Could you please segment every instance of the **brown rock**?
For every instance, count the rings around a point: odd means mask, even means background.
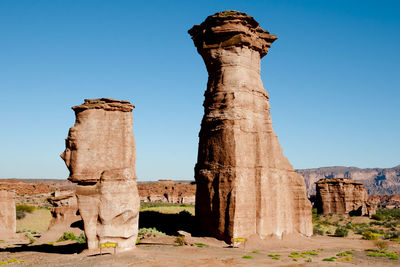
[[[48,201],[54,206],[51,209],[52,219],[50,225],[48,229],[40,238],[38,242],[42,243],[51,242],[56,240],[63,235],[64,232],[71,232],[78,236],[80,235],[82,231],[78,226],[82,220],[81,216],[79,215],[78,208],[77,199],[74,191],[54,191],[54,197],[49,198]]]
[[[262,57],[266,55],[271,44],[277,37],[262,29],[252,17],[240,12],[232,11],[224,11],[208,17],[202,24],[194,26],[189,32],[199,53],[203,58],[209,75],[204,104],[205,111],[199,135],[199,145],[198,160],[195,169],[195,177],[197,185],[196,198],[196,216],[205,232],[229,242],[231,238],[246,237],[256,234],[262,238],[271,235],[280,236],[284,234],[299,233],[308,236],[312,235],[311,206],[306,196],[305,185],[302,176],[296,173],[284,155],[276,135],[273,130],[269,108],[269,97],[263,86],[260,75],[260,62]]]
[[[79,211],[84,223],[85,232],[89,249],[97,249],[99,243],[110,242],[118,243],[118,251],[134,248],[138,231],[138,218],[140,206],[135,173],[135,145],[133,133],[133,119],[131,111],[135,107],[127,101],[121,101],[105,98],[90,100],[86,99],[83,105],[72,107],[76,115],[75,125],[70,129],[65,152],[61,155],[70,171],[69,180],[77,183],[76,192]]]
[[[146,182],[138,183],[138,188],[141,202],[155,202],[172,203],[176,203],[194,205],[195,203],[195,185],[187,182],[176,182],[169,180],[160,180],[156,182]]]
[[[319,214],[338,213],[361,216],[362,215],[373,215],[376,211],[376,204],[372,201],[368,201],[368,195],[367,191],[362,183],[351,179],[343,178],[332,178],[328,179],[321,179],[316,184],[316,192],[317,192],[315,205]]]
[[[0,191],[0,239],[6,239],[11,238],[15,236],[16,228],[16,216],[15,197],[15,193],[11,191],[1,190]]]

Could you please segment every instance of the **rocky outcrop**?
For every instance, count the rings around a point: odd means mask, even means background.
[[[316,184],[316,188],[317,192],[315,205],[319,214],[338,213],[361,216],[362,215],[373,215],[376,211],[376,204],[368,201],[368,195],[367,191],[362,183],[351,179],[343,178],[333,178],[331,179],[321,179]]]
[[[299,233],[308,236],[312,234],[311,213],[311,206],[306,196],[305,185],[302,176],[296,173],[284,155],[276,135],[273,130],[269,108],[269,97],[263,86],[260,75],[260,62],[262,57],[266,55],[271,44],[277,37],[262,29],[252,17],[238,11],[225,11],[209,16],[202,24],[193,26],[189,31],[198,52],[203,58],[209,75],[204,104],[204,115],[199,136],[198,160],[195,169],[196,189],[196,217],[205,232],[228,242],[233,238],[257,235],[262,238],[272,235],[280,237],[284,234]]]
[[[295,170],[299,173],[303,175],[307,188],[308,195],[315,195],[316,192],[314,183],[323,178],[349,178],[360,181],[364,184],[369,194],[387,195],[400,194],[400,165],[397,166],[392,168],[368,168],[364,169],[353,167],[343,167],[339,166],[331,167],[324,167],[312,169],[305,169]]]
[[[84,223],[84,228],[89,249],[97,249],[99,243],[110,242],[118,243],[118,251],[130,249],[135,246],[138,230],[138,218],[140,206],[139,197],[136,183],[135,162],[136,157],[133,130],[133,123],[132,110],[134,106],[127,101],[121,101],[105,98],[99,99],[86,99],[84,104],[73,107],[76,117],[75,125],[70,129],[66,144],[66,151],[61,155],[70,171],[69,180],[77,183],[76,192],[79,211]]]
[[[178,203],[182,204],[195,205],[195,185],[190,183],[180,182],[176,182],[169,180],[161,180],[156,182],[138,183],[138,188],[141,202],[151,202],[174,203]]]
[[[48,199],[48,200],[52,205],[51,211],[52,217],[49,228],[40,238],[38,242],[44,243],[48,242],[52,242],[56,240],[63,235],[64,232],[73,232],[76,236],[80,235],[82,231],[80,228],[82,219],[78,212],[78,208],[77,199],[74,191],[58,191],[58,190],[54,192],[54,196]]]
[[[15,197],[15,193],[12,191],[0,190],[0,239],[6,239],[14,237],[16,232],[16,216]]]

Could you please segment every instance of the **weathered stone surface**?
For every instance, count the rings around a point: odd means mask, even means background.
[[[376,204],[372,201],[368,201],[368,195],[367,191],[362,183],[351,179],[343,178],[331,178],[329,179],[321,179],[316,184],[316,192],[317,192],[315,205],[317,208],[317,212],[321,214],[335,213],[339,213],[362,216],[363,215],[373,215],[376,211]]]
[[[38,242],[44,243],[48,242],[52,242],[56,240],[63,235],[64,232],[71,232],[78,236],[80,235],[82,231],[79,227],[81,223],[82,219],[78,212],[78,208],[77,199],[74,191],[60,191],[58,190],[54,192],[54,196],[47,200],[54,206],[51,209],[52,219],[50,225],[48,229],[40,238]]]
[[[66,140],[66,150],[61,156],[65,161],[70,171],[69,181],[77,182],[76,192],[79,211],[84,223],[85,232],[89,249],[97,249],[99,243],[110,242],[118,243],[118,251],[130,249],[135,246],[138,230],[138,218],[140,206],[139,197],[136,183],[135,162],[135,145],[133,133],[133,119],[131,111],[135,107],[127,101],[121,101],[105,98],[86,100],[83,105],[72,107],[76,115],[75,125],[70,129],[68,138]]]
[[[16,218],[15,197],[15,193],[12,191],[0,190],[0,239],[4,239],[11,238],[15,236],[16,228]]]
[[[244,13],[233,11],[224,11],[208,17],[202,24],[194,26],[189,32],[199,53],[203,58],[209,74],[207,89],[205,93],[204,112],[199,138],[198,160],[195,169],[195,177],[197,185],[196,196],[196,216],[205,232],[229,242],[232,238],[256,235],[262,238],[272,235],[280,237],[284,234],[299,233],[308,236],[312,235],[311,206],[306,196],[305,185],[302,176],[296,173],[284,155],[276,135],[273,130],[269,108],[269,97],[263,86],[260,75],[260,62],[262,57],[266,55],[271,44],[277,37],[262,29],[254,19]]]

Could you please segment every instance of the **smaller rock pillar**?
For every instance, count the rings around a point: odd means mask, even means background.
[[[0,190],[0,239],[6,239],[14,237],[16,232],[16,216],[15,197],[15,193],[10,191],[2,190]]]
[[[107,242],[118,243],[118,251],[124,251],[135,247],[138,230],[138,220],[140,204],[136,181],[135,164],[136,157],[133,130],[133,120],[132,111],[134,107],[127,101],[122,101],[106,98],[99,99],[86,99],[84,104],[73,107],[76,117],[75,125],[70,129],[66,144],[66,149],[61,156],[64,160],[70,172],[69,180],[78,184],[76,190],[79,212],[83,220],[89,250],[97,249],[99,244]]]

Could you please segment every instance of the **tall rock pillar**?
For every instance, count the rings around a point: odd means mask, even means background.
[[[73,107],[76,115],[76,121],[74,126],[70,128],[69,134],[66,140],[66,149],[61,156],[64,160],[70,172],[69,180],[78,183],[76,191],[79,211],[84,223],[84,229],[87,239],[87,243],[90,250],[98,248],[98,244],[106,242],[118,243],[118,252],[135,247],[138,230],[138,220],[140,205],[136,181],[135,166],[135,145],[133,133],[133,120],[132,111],[134,107],[127,101],[122,101],[106,98],[100,99],[86,99],[84,104]]]
[[[283,153],[276,135],[273,130],[269,108],[269,96],[264,88],[260,75],[260,61],[277,37],[262,29],[252,16],[236,11],[225,11],[209,16],[202,24],[193,26],[189,32],[199,53],[203,58],[209,75],[204,104],[204,114],[199,135],[198,160],[195,169],[195,177],[197,185],[196,198],[196,216],[204,232],[229,242],[233,238],[257,235],[263,238],[273,235],[280,237],[284,234],[299,233],[309,237],[312,233],[311,205],[306,196],[305,184],[301,175],[296,173]]]

